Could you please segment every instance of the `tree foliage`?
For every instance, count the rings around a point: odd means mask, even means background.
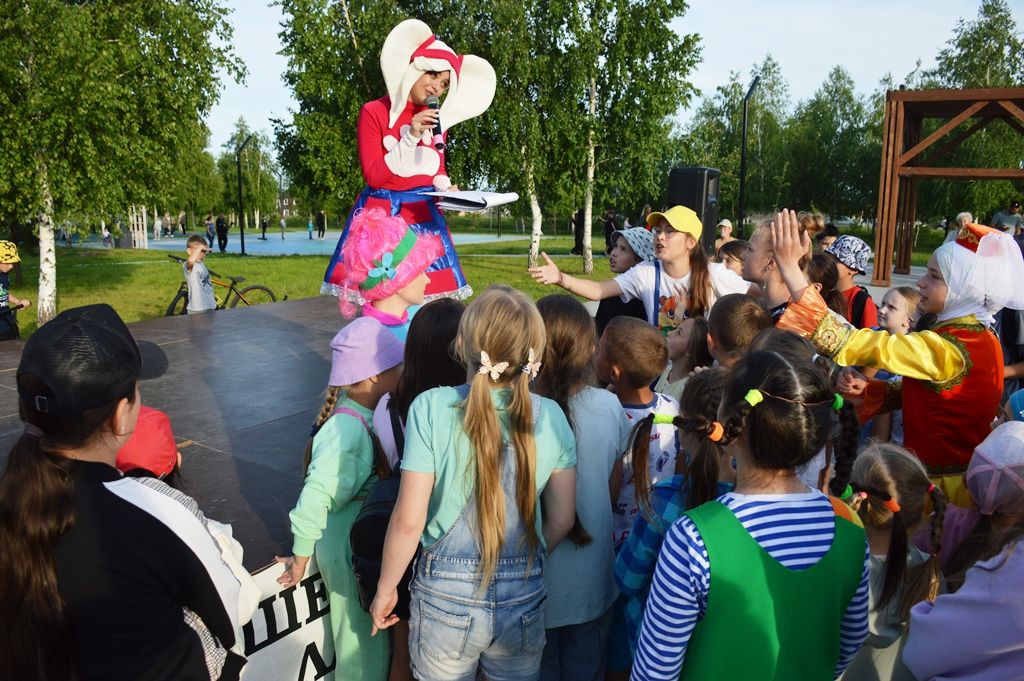
[[[251,134],[251,139],[241,153],[241,173],[243,202],[246,213],[244,219],[246,227],[259,228],[260,217],[276,213],[279,191],[278,168],[271,139],[264,133],[251,131],[243,118],[236,122],[234,133],[222,146],[222,152],[217,161],[217,170],[222,190],[220,205],[230,207],[237,215],[238,205],[238,170],[237,151]]]
[[[72,3],[49,0],[4,0],[0,5],[0,161],[0,210],[6,223],[30,223],[40,232],[41,272],[38,311],[41,323],[55,314],[55,260],[52,241],[53,222],[86,213],[121,212],[128,203],[147,203],[166,195],[167,169],[186,161],[206,136],[202,120],[219,94],[217,70],[239,77],[243,69],[230,50],[231,27],[226,20],[226,10],[215,0],[176,2],[168,0],[100,0]]]
[[[702,99],[689,123],[676,137],[676,151],[665,165],[705,165],[721,169],[720,214],[731,217],[737,213],[742,124],[742,100],[748,84],[756,74],[762,79],[750,102],[746,214],[773,211],[784,205],[819,210],[833,217],[850,216],[870,220],[876,213],[885,95],[897,85],[887,74],[873,93],[859,94],[848,72],[842,66],[835,66],[813,96],[790,107],[787,86],[777,64],[770,55],[743,81],[737,73]],[[959,19],[947,44],[938,53],[934,69],[917,70],[902,81],[906,86],[918,89],[1012,87],[1024,86],[1024,43],[1005,0],[982,0],[976,19]],[[984,219],[1024,190],[1024,184],[1005,181],[977,182],[930,180],[919,183],[918,215],[929,220],[967,210]],[[982,130],[938,162],[939,166],[1019,168],[1024,161],[1024,144],[1020,135],[999,121]],[[926,121],[922,137],[937,128],[943,121]]]
[[[977,16],[972,20],[960,19],[954,27],[952,36],[937,56],[935,68],[919,73],[913,86],[924,88],[991,88],[1024,86],[1024,42],[1006,0],[982,0]],[[977,182],[939,180],[922,184],[919,206],[935,215],[951,217],[961,210],[971,211],[977,218],[986,220],[996,211],[1004,207],[1011,197],[1019,197],[1024,191],[1024,182],[1011,182],[1006,180]],[[1012,168],[1024,167],[1024,137],[1000,120],[975,133],[959,148],[940,160],[937,164],[955,167],[979,167]],[[940,122],[932,122],[923,134],[929,134]]]
[[[318,0],[282,0],[285,19],[281,35],[289,64],[286,76],[299,104],[289,120],[275,121],[276,142],[295,193],[345,212],[362,185],[355,145],[355,127],[360,105],[386,94],[377,58],[385,36],[400,21],[411,16],[424,20],[444,40],[460,52],[478,54],[494,66],[499,86],[494,102],[486,114],[451,129],[446,159],[449,174],[458,185],[517,191],[525,199],[512,208],[522,214],[530,210],[531,192],[546,212],[568,216],[583,204],[588,133],[595,133],[599,159],[595,184],[599,201],[633,206],[658,193],[661,178],[656,167],[670,139],[669,117],[695,92],[686,79],[699,57],[696,36],[679,36],[669,26],[687,7],[682,0],[445,0],[425,6],[393,1],[367,4]],[[593,117],[587,108],[590,79],[594,78],[599,104]]]

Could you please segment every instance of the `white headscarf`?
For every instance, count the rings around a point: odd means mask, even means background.
[[[961,229],[955,241],[948,242],[939,247],[934,254],[948,289],[944,308],[938,316],[939,322],[973,314],[982,324],[994,325],[994,315],[1003,308],[1024,309],[1024,258],[1018,245],[1009,235],[977,225],[968,225]],[[977,242],[977,251],[972,250],[964,244]]]

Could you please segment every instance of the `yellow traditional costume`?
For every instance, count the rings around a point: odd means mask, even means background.
[[[975,224],[963,227],[956,241],[941,246],[934,254],[948,288],[945,306],[931,330],[901,335],[856,328],[829,309],[815,288],[809,287],[787,309],[777,325],[809,339],[819,351],[841,365],[881,368],[903,377],[902,382],[870,381],[859,412],[863,419],[880,412],[903,408],[906,447],[916,453],[953,504],[969,506],[971,501],[963,484],[963,475],[975,447],[989,434],[992,421],[998,413],[1003,383],[1003,356],[999,341],[992,329],[993,314],[1004,307],[1024,308],[1024,260],[1016,243],[1005,234]]]

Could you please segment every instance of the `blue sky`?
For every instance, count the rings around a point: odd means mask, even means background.
[[[736,70],[746,79],[753,64],[760,63],[769,52],[780,63],[793,103],[810,97],[837,63],[848,69],[861,92],[873,91],[884,74],[890,71],[897,81],[911,71],[919,58],[926,69],[950,36],[958,18],[975,18],[979,0],[691,0],[689,11],[674,27],[681,32],[700,34],[703,47],[702,61],[690,78],[704,93],[710,93]],[[239,86],[228,79],[206,122],[211,130],[210,151],[218,152],[241,115],[252,128],[272,134],[270,118],[289,118],[288,109],[296,104],[281,78],[287,61],[278,54],[281,7],[266,5],[264,0],[225,0],[235,10],[229,18],[235,29],[235,51],[248,67],[247,81]],[[1024,30],[1024,1],[1009,0],[1019,32]]]

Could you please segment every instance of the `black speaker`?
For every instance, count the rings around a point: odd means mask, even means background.
[[[682,205],[695,211],[703,226],[701,241],[706,252],[712,253],[717,236],[719,189],[721,172],[717,169],[705,167],[677,167],[670,170],[667,206]]]

